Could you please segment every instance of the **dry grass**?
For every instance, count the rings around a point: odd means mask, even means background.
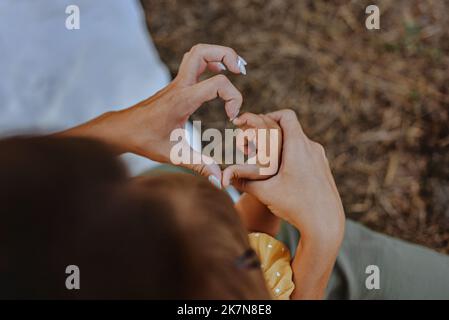
[[[244,111],[263,112],[284,108],[292,108],[296,111],[307,134],[325,146],[348,216],[382,232],[425,245],[443,252],[449,251],[449,2],[442,0],[429,1],[411,0],[360,1],[288,0],[237,0],[231,1],[187,0],[142,0],[151,34],[163,60],[175,74],[183,53],[196,43],[217,43],[235,48],[249,63],[247,77],[229,76],[244,95]],[[229,125],[221,108],[212,103],[194,115],[210,126],[223,128]],[[365,7],[375,2],[381,9],[381,31],[368,31],[365,27]]]

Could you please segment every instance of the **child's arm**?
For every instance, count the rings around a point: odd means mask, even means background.
[[[235,206],[243,222],[246,229],[250,232],[263,232],[275,237],[279,231],[280,225],[280,219],[274,215],[273,215],[271,211],[255,197],[247,193],[243,193],[239,200]]]

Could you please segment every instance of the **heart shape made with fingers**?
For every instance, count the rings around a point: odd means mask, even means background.
[[[277,173],[280,163],[282,144],[282,131],[278,124],[268,116],[262,114],[258,115],[251,113],[245,113],[232,121],[239,129],[236,138],[236,152],[244,155],[248,158],[244,163],[236,156],[237,163],[231,165],[224,169],[222,177],[222,184],[226,187],[230,185],[232,181],[237,179],[260,180],[268,179]]]

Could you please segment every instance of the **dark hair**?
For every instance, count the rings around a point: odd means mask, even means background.
[[[202,299],[270,299],[265,281],[258,263],[250,264],[259,260],[250,246],[247,232],[244,228],[232,201],[226,193],[214,187],[204,177],[195,177],[189,174],[164,173],[157,175],[135,179],[134,184],[151,192],[154,196],[170,201],[173,208],[171,212],[180,235],[183,240],[182,250],[187,253],[190,260],[188,271],[190,279],[196,284],[189,290],[189,298]]]
[[[108,147],[96,141],[78,138],[30,137],[5,139],[0,142],[0,298],[16,299],[151,298],[161,299],[187,297],[182,288],[189,286],[187,273],[178,273],[178,265],[186,265],[175,225],[171,219],[169,203],[127,184],[127,172]],[[77,265],[80,270],[80,290],[68,290],[64,284],[68,276],[65,272],[68,265]]]
[[[119,162],[110,148],[99,142],[81,138],[34,137],[0,139],[0,298],[23,299],[89,299],[93,298],[156,299],[214,298],[219,299],[256,299],[269,298],[260,268],[242,268],[238,258],[250,251],[248,238],[229,197],[223,192],[212,186],[206,179],[184,174],[164,175],[130,180],[123,165]],[[80,290],[66,289],[66,268],[70,265],[77,265],[80,271]]]

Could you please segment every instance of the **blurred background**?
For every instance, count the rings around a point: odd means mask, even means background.
[[[2,136],[27,132],[51,132],[69,127],[111,110],[127,107],[147,97],[166,85],[175,74],[183,54],[197,43],[213,43],[232,47],[248,61],[247,76],[229,76],[244,96],[243,111],[265,112],[286,108],[294,108],[308,136],[324,145],[348,216],[378,231],[449,253],[449,0],[332,0],[94,0],[0,0],[0,132]],[[219,101],[213,101],[193,115],[193,119],[202,120],[205,127],[225,128],[230,126]],[[65,29],[66,6],[75,4],[80,7],[80,30]],[[380,8],[380,30],[367,30],[365,8],[373,3]],[[153,165],[147,160],[131,156],[124,157],[135,175]]]
[[[244,95],[243,111],[264,112],[285,108],[295,109],[305,130],[310,137],[324,145],[348,216],[378,231],[449,253],[449,1],[441,0],[328,1],[320,0],[242,0],[220,1],[198,0],[141,0],[145,11],[148,28],[161,57],[174,76],[184,52],[196,43],[214,43],[232,47],[246,59],[248,73],[246,77],[228,75]],[[223,129],[230,125],[219,103],[215,102],[199,110],[193,118],[202,120],[204,125]],[[380,8],[380,30],[367,30],[365,26],[365,8],[372,3]]]

